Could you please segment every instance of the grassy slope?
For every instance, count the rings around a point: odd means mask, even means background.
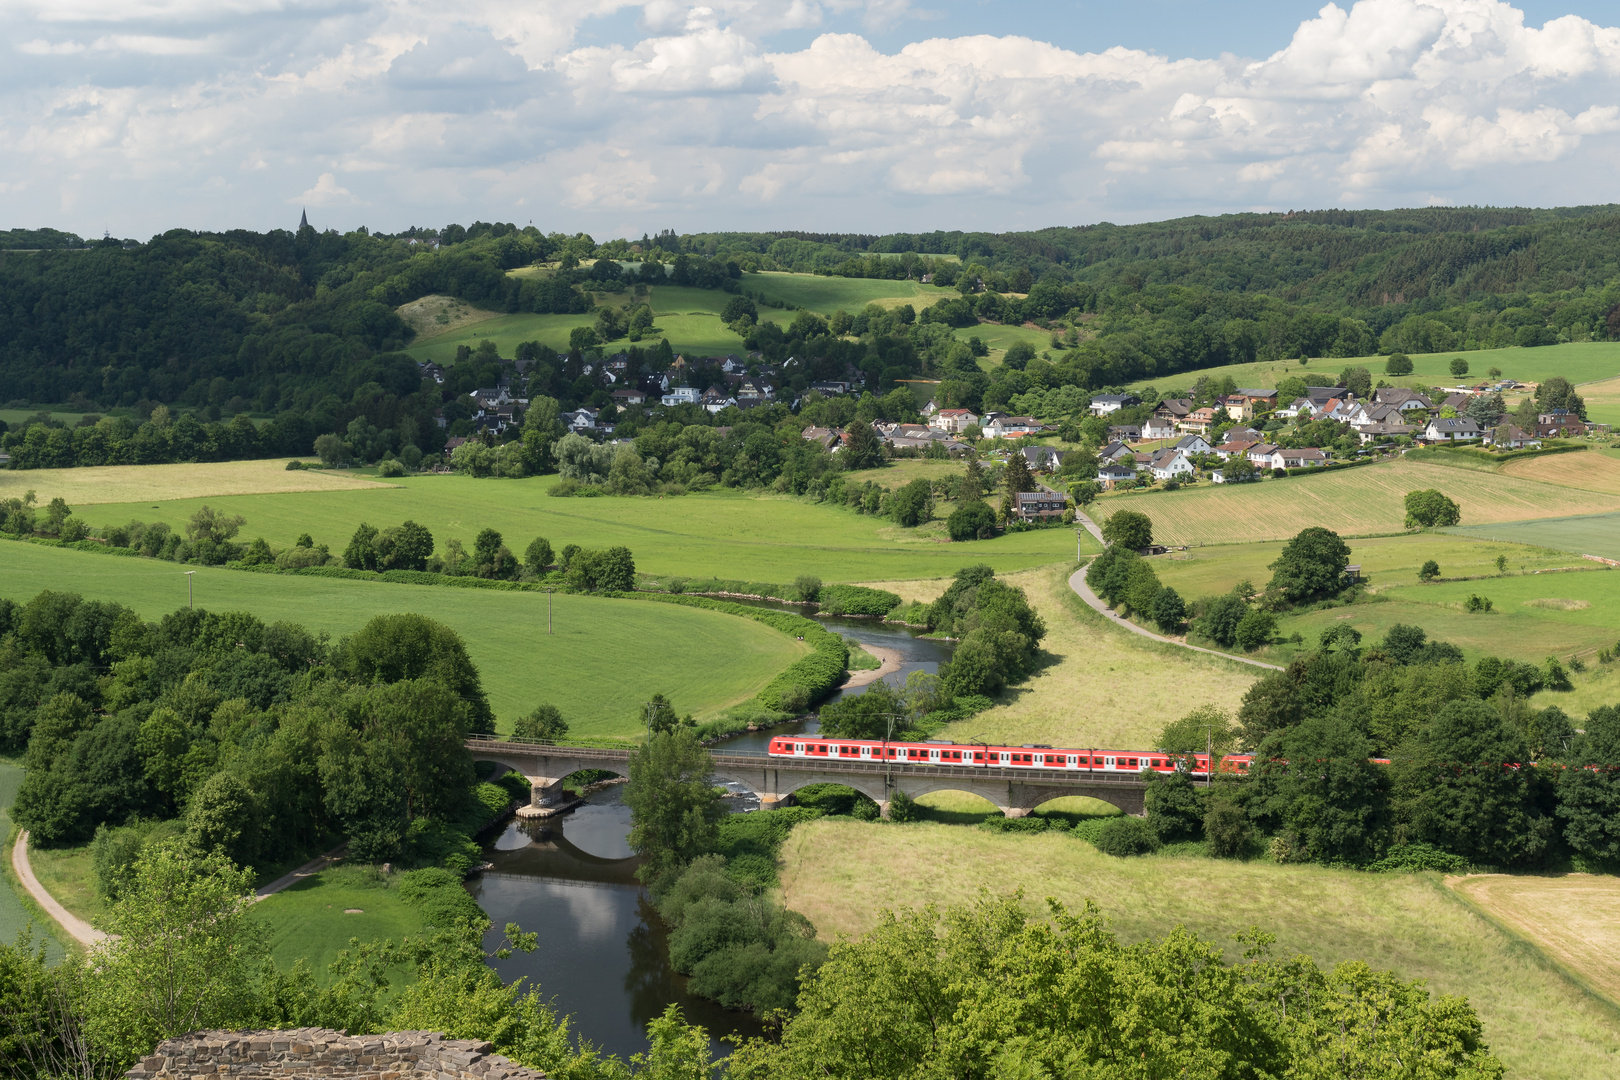
[[[0,939],[0,943],[11,944],[16,941],[20,932],[32,924],[35,947],[43,940],[49,956],[54,960],[63,956],[62,945],[53,935],[56,929],[54,922],[40,914],[24,900],[24,893],[11,872],[12,825],[8,810],[22,781],[23,770],[18,762],[0,758],[0,844],[4,844],[0,856]]]
[[[1620,1002],[1620,879],[1610,876],[1572,874],[1559,877],[1488,875],[1448,878],[1448,886],[1531,940],[1612,1002]]]
[[[1010,576],[1009,582],[1023,587],[1049,630],[1042,644],[1045,662],[1033,677],[1005,693],[1001,704],[948,728],[943,736],[963,740],[980,736],[990,741],[1039,742],[1062,746],[1148,746],[1166,724],[1205,702],[1233,709],[1261,672],[1251,667],[1143,639],[1108,626],[1067,588],[1072,563]]]
[[[255,905],[254,912],[269,928],[272,954],[278,966],[287,969],[300,959],[306,959],[318,980],[324,983],[326,969],[339,951],[348,947],[351,937],[364,941],[387,939],[398,940],[421,931],[423,923],[417,910],[400,901],[396,890],[397,876],[385,879],[366,873],[367,868],[340,865],[309,877]],[[346,913],[346,909],[360,909],[358,913]]]
[[[941,300],[959,295],[957,291],[911,281],[897,281],[843,278],[771,272],[745,275],[742,286],[748,291],[795,308],[802,307],[829,316],[840,308],[854,314],[871,302],[888,309],[909,303],[918,311]],[[771,313],[766,308],[760,314],[768,318]]]
[[[324,491],[382,490],[393,486],[353,472],[314,470],[287,471],[285,458],[220,463],[93,467],[22,471],[0,470],[0,498],[17,497],[32,489],[42,507],[59,495],[75,509],[90,503],[134,502],[146,505],[175,498]]]
[[[1338,359],[1315,359],[1303,367],[1295,361],[1260,362],[1197,370],[1140,380],[1133,387],[1155,386],[1161,390],[1171,386],[1190,387],[1200,375],[1230,375],[1239,387],[1275,387],[1283,378],[1298,374],[1311,384],[1319,376],[1327,376],[1323,384],[1331,384],[1346,366],[1367,366],[1376,378],[1384,378],[1396,385],[1453,385],[1461,381],[1475,384],[1486,379],[1489,368],[1500,368],[1506,377],[1525,382],[1539,382],[1559,374],[1577,384],[1620,376],[1620,342],[1576,343],[1544,347],[1413,355],[1414,370],[1411,376],[1384,376],[1385,356]],[[1469,363],[1469,374],[1460,380],[1449,373],[1449,362],[1460,355]]]
[[[266,575],[201,567],[195,577],[197,605],[214,610],[248,610],[268,621],[290,620],[337,637],[355,631],[376,614],[416,611],[442,621],[462,635],[504,731],[541,700],[557,705],[579,735],[637,735],[639,705],[653,692],[663,692],[700,719],[748,698],[807,650],[803,644],[750,620],[677,606],[566,595],[555,595],[555,636],[546,636],[546,595]],[[6,542],[2,555],[8,572],[0,580],[0,595],[23,601],[45,588],[72,589],[91,598],[117,600],[153,619],[186,603],[185,580],[179,567],[156,560],[128,559]]]
[[[665,499],[618,498],[564,499],[545,496],[555,477],[520,480],[477,480],[463,476],[424,476],[404,479],[398,485],[343,492],[137,502],[82,507],[81,515],[93,525],[162,520],[179,529],[202,504],[247,518],[243,536],[263,536],[276,546],[287,546],[305,531],[340,552],[361,521],[380,527],[411,519],[427,526],[439,544],[458,537],[470,550],[476,533],[485,526],[497,528],[519,554],[537,534],[548,537],[556,549],[573,542],[587,548],[624,544],[634,552],[638,569],[651,573],[790,581],[799,573],[815,573],[827,581],[948,576],[964,565],[985,561],[1000,570],[1018,570],[1073,556],[1075,535],[1067,529],[1043,530],[957,545],[929,539],[943,527],[923,531],[899,529],[886,520],[793,499],[724,491]],[[43,485],[52,474],[30,473]]]
[[[1515,522],[1460,526],[1445,531],[1458,535],[1493,538],[1508,542],[1542,546],[1579,555],[1588,554],[1620,560],[1620,513],[1600,513],[1566,517]]]
[[[1620,426],[1620,378],[1614,378],[1581,387],[1581,395],[1586,403],[1588,420]]]
[[[1094,503],[1094,520],[1126,508],[1146,513],[1155,523],[1155,538],[1165,543],[1192,544],[1288,538],[1306,526],[1319,525],[1349,536],[1401,531],[1405,522],[1404,497],[1411,490],[1435,488],[1459,503],[1464,524],[1503,522],[1620,509],[1620,495],[1577,489],[1490,472],[1401,460],[1316,476],[1300,476],[1234,486],[1202,485],[1181,491],[1107,497]]]
[[[1162,935],[1179,924],[1226,946],[1231,959],[1239,953],[1230,935],[1256,925],[1277,936],[1280,952],[1302,951],[1325,965],[1359,958],[1408,978],[1425,978],[1434,992],[1465,994],[1483,1018],[1487,1040],[1515,1077],[1584,1078],[1612,1075],[1620,1041],[1615,1011],[1552,972],[1542,958],[1457,902],[1432,875],[1376,875],[1311,867],[1170,858],[1122,860],[1105,857],[1083,842],[1062,834],[1002,835],[933,824],[900,827],[824,818],[794,830],[783,850],[782,892],[788,905],[808,916],[825,939],[869,930],[881,909],[969,903],[982,887],[1005,893],[1021,887],[1032,914],[1049,895],[1077,908],[1088,897],[1097,902],[1127,941]]]

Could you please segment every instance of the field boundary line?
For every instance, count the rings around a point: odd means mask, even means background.
[[[1586,978],[1552,955],[1525,933],[1505,921],[1453,886],[1453,880],[1460,881],[1475,875],[1438,875],[1437,887],[1442,893],[1504,935],[1516,951],[1529,955],[1534,961],[1563,978],[1582,994],[1591,999],[1615,1021],[1620,1021],[1620,1005],[1588,982]]]
[[[20,830],[12,852],[12,868],[19,882],[31,897],[78,943],[87,946],[109,939],[110,935],[96,929],[84,920],[70,913],[41,884],[32,870],[27,851],[29,834],[27,830]]]

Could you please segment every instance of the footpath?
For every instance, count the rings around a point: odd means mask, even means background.
[[[1283,667],[1249,658],[1202,647],[1194,646],[1177,639],[1157,634],[1119,615],[1091,590],[1085,579],[1085,568],[1083,567],[1069,577],[1069,586],[1084,602],[1116,626],[1152,640],[1270,670],[1282,671]],[[1076,512],[1076,520],[1101,543],[1106,543],[1098,526],[1084,513]]]

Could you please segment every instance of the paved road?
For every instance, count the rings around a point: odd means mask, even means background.
[[[1188,644],[1182,641],[1156,634],[1116,613],[1090,589],[1085,580],[1085,571],[1083,567],[1069,578],[1069,586],[1082,600],[1116,626],[1149,639],[1232,660],[1270,670],[1285,670],[1281,666],[1270,664],[1253,659]],[[1087,515],[1077,512],[1075,520],[1093,534],[1100,542],[1104,542],[1100,529]]]
[[[95,929],[88,923],[67,911],[40,883],[32,870],[27,851],[28,831],[20,832],[12,853],[12,865],[18,879],[29,894],[67,933],[82,944],[89,946],[106,939],[108,935]]]

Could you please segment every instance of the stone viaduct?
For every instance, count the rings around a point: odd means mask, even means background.
[[[787,804],[795,790],[815,784],[830,783],[845,785],[872,798],[887,817],[890,791],[898,790],[913,798],[940,790],[964,791],[984,797],[1010,817],[1022,817],[1045,802],[1064,796],[1088,796],[1111,804],[1131,815],[1145,814],[1145,786],[1138,775],[1080,771],[1047,773],[1033,770],[990,767],[885,764],[881,762],[800,759],[752,754],[712,752],[714,779],[735,782],[757,793],[765,809]],[[592,768],[624,775],[630,749],[574,746],[522,740],[471,738],[465,744],[475,759],[503,765],[526,776],[531,786],[531,804],[519,810],[520,816],[544,816],[563,801],[561,779],[575,772]]]

